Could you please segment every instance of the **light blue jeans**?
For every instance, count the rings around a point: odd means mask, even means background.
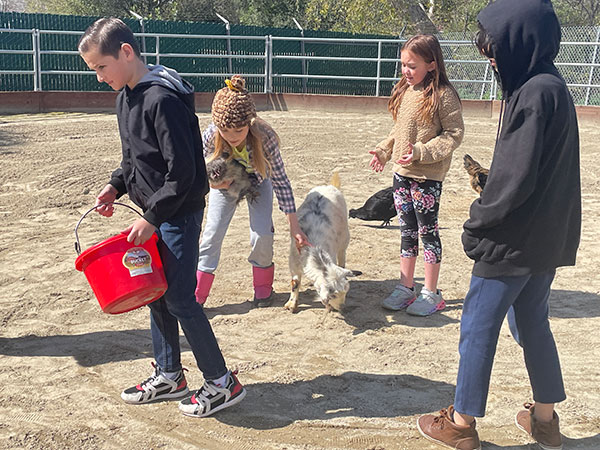
[[[236,200],[223,194],[220,190],[211,188],[209,193],[206,223],[201,239],[199,253],[197,269],[204,272],[213,273],[217,268],[219,262],[223,241],[230,223],[237,207]],[[272,182],[268,179],[264,179],[258,187],[259,193],[258,197],[252,202],[248,201],[250,228],[250,240],[251,250],[248,260],[253,266],[264,268],[271,266],[273,259],[273,252],[274,230],[272,219],[273,201],[273,193]]]
[[[542,403],[557,403],[566,399],[557,349],[548,321],[550,288],[556,272],[552,270],[541,274],[511,277],[483,278],[472,276],[470,288],[465,299],[461,321],[459,350],[460,358],[454,406],[459,413],[480,417],[484,416],[488,393],[491,373],[500,330],[504,319],[512,306],[513,311],[508,315],[509,325],[515,338],[523,348],[525,363],[533,393],[533,400]],[[517,399],[522,402],[527,399]]]

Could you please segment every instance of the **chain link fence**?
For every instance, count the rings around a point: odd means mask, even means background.
[[[211,23],[147,21],[124,19],[140,39],[142,51],[148,63],[159,63],[176,69],[201,92],[215,91],[223,85],[223,80],[235,73],[246,74],[249,89],[255,92],[339,94],[348,95],[388,95],[400,74],[399,51],[405,37],[363,35],[282,28],[254,27]],[[0,13],[0,91],[73,90],[84,91],[111,90],[104,84],[99,84],[75,51],[80,34],[95,18],[85,17],[8,13]],[[598,50],[600,27],[563,27],[561,47],[555,63],[568,84],[576,105],[600,105],[600,57]],[[439,35],[449,77],[463,99],[482,99],[499,98],[499,93],[488,63],[476,50],[468,33],[445,33]]]

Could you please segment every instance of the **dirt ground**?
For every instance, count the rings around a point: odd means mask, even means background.
[[[353,279],[344,312],[326,315],[311,286],[304,286],[299,314],[282,309],[290,291],[287,261],[289,238],[285,216],[275,207],[276,299],[273,308],[252,309],[248,300],[252,296],[247,207],[240,205],[226,238],[219,269],[206,309],[230,368],[236,369],[249,394],[241,404],[203,420],[181,416],[174,401],[138,406],[123,404],[119,392],[151,374],[152,351],[147,307],[122,315],[103,314],[83,274],[75,270],[74,227],[120,161],[120,144],[113,114],[0,115],[0,370],[0,448],[21,449],[420,449],[437,448],[419,435],[414,422],[421,415],[452,403],[458,360],[459,321],[472,265],[460,246],[461,226],[476,195],[470,188],[461,160],[466,152],[487,166],[496,133],[497,119],[467,117],[465,142],[456,152],[443,191],[440,221],[444,255],[440,285],[449,306],[428,319],[383,311],[379,302],[392,290],[399,273],[399,232],[397,224],[386,228],[351,218],[347,267],[363,273]],[[600,322],[600,230],[599,123],[581,122],[584,227],[577,266],[559,269],[551,296],[551,323],[560,353],[568,399],[558,406],[566,449],[600,449],[600,352],[597,345]],[[338,169],[349,208],[361,206],[368,196],[392,182],[389,167],[382,175],[369,172],[367,151],[388,133],[391,123],[387,113],[335,112],[303,111],[261,113],[281,135],[283,157],[299,203],[311,187],[328,182],[333,171]],[[477,422],[484,449],[526,449],[535,447],[514,425],[513,416],[525,401],[532,400],[521,353],[504,324],[493,371],[486,417]],[[120,230],[134,218],[133,213],[123,208],[110,220],[94,214],[85,218],[79,231],[84,249]],[[202,377],[182,334],[184,366],[192,389],[201,386]],[[210,122],[208,114],[198,114],[203,128]],[[423,282],[423,263],[417,265],[418,282]]]

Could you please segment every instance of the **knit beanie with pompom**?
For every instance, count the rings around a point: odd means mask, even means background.
[[[239,75],[234,75],[231,79],[224,82],[228,85],[219,90],[215,95],[212,105],[212,119],[214,124],[220,128],[240,128],[251,123],[252,119],[256,117],[256,111],[255,104],[250,94],[245,88],[245,79]]]

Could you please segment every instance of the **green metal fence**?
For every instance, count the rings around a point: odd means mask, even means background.
[[[247,74],[249,91],[260,92],[365,95],[388,95],[399,74],[399,48],[403,40],[387,36],[362,35],[283,28],[273,28],[232,25],[228,37],[225,25],[220,23],[175,22],[144,20],[144,35],[138,20],[123,19],[138,36],[148,63],[160,63],[173,68],[186,76],[198,91],[216,91],[231,72]],[[0,44],[0,91],[45,90],[72,90],[87,91],[110,90],[108,86],[98,83],[76,52],[79,36],[97,17],[10,13],[0,13]],[[600,57],[598,50],[600,27],[563,28],[563,39],[556,63],[568,84],[576,104],[600,105]],[[496,85],[486,60],[480,56],[470,41],[471,36],[461,33],[446,33],[439,36],[449,76],[462,98],[497,98]]]

